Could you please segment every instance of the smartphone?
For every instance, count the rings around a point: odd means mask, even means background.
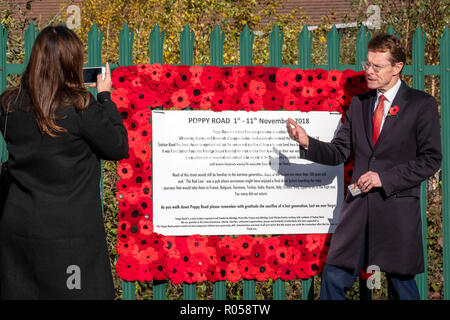
[[[97,76],[100,74],[102,74],[102,79],[106,78],[105,77],[105,67],[84,67],[83,70],[83,80],[84,84],[95,84],[97,81]]]

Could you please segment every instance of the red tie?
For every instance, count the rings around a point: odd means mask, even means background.
[[[386,99],[384,95],[379,96],[379,101],[374,113],[373,118],[373,133],[372,131],[373,143],[375,147],[377,141],[380,134],[382,121],[384,113],[384,103],[385,99]]]

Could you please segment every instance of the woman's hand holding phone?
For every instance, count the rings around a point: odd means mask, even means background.
[[[96,84],[92,84],[88,86],[90,87],[96,87],[98,93],[106,91],[111,92],[112,86],[111,73],[110,69],[109,64],[110,63],[106,62],[105,67],[105,72],[104,79],[102,74],[98,74],[97,76],[97,80]]]

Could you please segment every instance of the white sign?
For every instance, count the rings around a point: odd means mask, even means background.
[[[256,112],[234,111],[217,112],[209,111],[162,111],[152,110],[153,212],[154,231],[164,235],[190,235],[194,234],[209,235],[327,233],[334,231],[343,198],[343,166],[324,166],[299,158],[299,145],[289,138],[286,129],[286,120],[291,117],[304,127],[308,134],[323,141],[331,141],[340,122],[341,115],[324,112],[272,111],[260,111]]]

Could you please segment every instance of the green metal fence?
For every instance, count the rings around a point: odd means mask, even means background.
[[[425,83],[425,76],[434,75],[440,76],[442,150],[443,154],[442,169],[442,195],[444,300],[450,299],[450,231],[449,210],[450,191],[448,182],[450,167],[450,42],[448,25],[443,31],[440,46],[440,65],[426,65],[424,60],[426,37],[421,28],[417,28],[412,40],[412,64],[404,67],[403,74],[413,77],[413,87],[424,91]],[[340,53],[341,35],[334,25],[327,36],[327,65],[316,65],[311,63],[312,33],[305,25],[298,37],[298,65],[282,65],[283,34],[276,25],[270,34],[269,49],[269,66],[308,69],[321,68],[327,70],[341,70],[350,69],[358,71],[362,70],[360,62],[366,59],[367,47],[370,35],[363,25],[359,30],[356,40],[356,54],[355,65],[340,64]],[[6,89],[8,74],[20,74],[25,70],[37,32],[32,22],[25,33],[25,62],[20,64],[7,64],[7,44],[8,32],[0,23],[0,93]],[[125,24],[119,36],[119,64],[110,65],[112,69],[133,64],[132,55],[134,32]],[[102,64],[101,57],[103,33],[94,23],[88,35],[88,59],[87,66],[97,66]],[[180,65],[193,65],[193,53],[195,34],[187,25],[180,34]],[[210,63],[215,66],[223,66],[223,56],[224,34],[217,25],[210,36]],[[156,24],[150,35],[149,51],[150,55],[150,63],[163,63],[163,53],[164,33]],[[252,65],[254,33],[246,26],[240,35],[240,65],[247,66]],[[423,238],[425,261],[427,261],[427,226],[426,183],[423,181],[421,188],[421,211],[423,226]],[[252,280],[243,280],[243,300],[256,300],[256,283]],[[426,271],[415,278],[423,301],[428,299],[428,273]],[[302,300],[314,299],[314,279],[302,280]],[[165,281],[153,281],[154,300],[163,300],[167,298]],[[226,281],[220,281],[213,284],[213,299],[218,300],[226,300]],[[277,279],[273,285],[273,300],[285,300],[285,282]],[[135,300],[135,283],[123,281],[123,300]],[[184,284],[184,300],[196,300],[196,284]],[[361,299],[370,299],[371,294],[363,283],[360,294]],[[392,25],[387,32],[394,34]]]

